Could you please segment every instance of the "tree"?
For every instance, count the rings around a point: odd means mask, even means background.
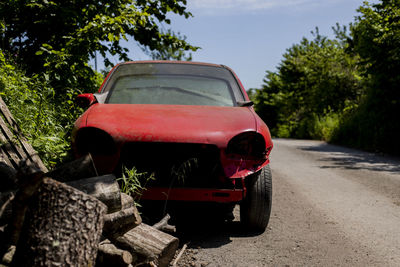
[[[255,108],[268,124],[276,128],[273,133],[279,135],[306,138],[312,137],[325,138],[314,131],[315,125],[320,119],[333,113],[340,113],[347,107],[357,101],[362,91],[362,86],[356,63],[356,57],[346,52],[346,44],[337,39],[332,40],[319,34],[317,27],[312,41],[304,37],[300,43],[294,45],[286,51],[281,62],[278,67],[276,72],[267,72],[262,89],[255,95]],[[337,33],[344,33],[336,28]]]
[[[65,0],[61,1],[41,0],[11,0],[0,2],[0,20],[3,25],[0,35],[0,48],[15,56],[16,60],[31,74],[44,72],[57,92],[61,94],[76,92],[77,88],[85,90],[92,90],[95,83],[93,70],[88,64],[90,58],[95,56],[96,51],[105,58],[105,65],[110,66],[109,55],[118,55],[120,60],[129,60],[128,55],[129,48],[122,45],[120,40],[127,40],[132,37],[139,45],[152,52],[157,50],[161,54],[165,51],[173,51],[173,55],[180,54],[182,59],[185,51],[194,51],[198,48],[187,43],[185,39],[171,31],[162,31],[159,26],[172,23],[167,15],[172,13],[189,18],[192,14],[186,11],[186,0],[166,0],[162,1],[150,0],[115,0],[111,1],[101,0]]]
[[[372,5],[366,2],[358,10],[360,14],[357,18],[351,33],[353,38],[354,51],[359,54],[360,58],[359,64],[364,68],[364,75],[369,81],[369,85],[364,100],[358,109],[347,117],[343,122],[342,128],[338,133],[337,139],[342,141],[345,144],[351,144],[368,150],[390,152],[388,153],[399,154],[400,148],[400,125],[398,117],[400,113],[400,20],[400,0],[384,0],[378,3]]]
[[[91,92],[97,90],[102,80],[102,74],[95,72],[87,62],[98,53],[104,57],[106,68],[110,68],[109,56],[118,56],[121,61],[131,60],[128,57],[129,48],[124,40],[131,40],[151,54],[160,54],[164,58],[185,59],[188,52],[198,49],[186,42],[185,37],[170,30],[164,30],[170,23],[169,14],[175,14],[189,18],[192,14],[186,11],[186,0],[111,0],[9,0],[0,2],[0,94],[8,105],[26,135],[49,168],[68,158],[70,132],[73,123],[82,110],[75,105],[74,97],[82,91]]]

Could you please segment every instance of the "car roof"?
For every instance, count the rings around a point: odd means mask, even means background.
[[[163,60],[143,60],[141,61],[129,61],[120,63],[117,65],[132,64],[150,63],[173,64],[188,64],[195,65],[212,66],[217,67],[230,69],[227,66],[220,64],[207,63],[203,62],[185,61],[181,61]]]

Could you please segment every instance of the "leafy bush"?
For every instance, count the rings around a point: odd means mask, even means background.
[[[345,117],[341,120],[341,124],[334,138],[336,142],[361,148],[372,151],[380,151],[400,155],[400,125],[398,117],[400,113],[400,43],[400,6],[398,0],[389,0],[371,4],[365,3],[359,8],[360,16],[357,17],[355,25],[352,29],[352,35],[353,51],[359,54],[360,58],[359,64],[364,68],[364,79],[368,79],[369,83],[362,102],[357,109],[347,113]]]
[[[329,39],[319,34],[318,29],[314,32],[314,39],[303,38],[300,43],[294,45],[286,51],[281,62],[278,67],[276,72],[267,72],[262,90],[251,91],[251,96],[255,104],[255,109],[271,128],[272,135],[281,137],[308,138],[330,140],[335,129],[338,125],[342,113],[351,106],[357,105],[364,90],[364,83],[357,65],[358,56],[347,52],[349,45],[341,39],[346,35],[346,28],[338,26],[334,29],[337,39]]]
[[[67,159],[69,155],[70,143],[69,138],[72,125],[71,118],[76,116],[71,109],[56,104],[57,96],[52,87],[50,87],[45,78],[38,75],[31,77],[27,77],[24,72],[15,66],[15,62],[9,61],[0,49],[0,95],[8,106],[15,119],[22,131],[39,155],[48,168],[52,168],[57,164]]]

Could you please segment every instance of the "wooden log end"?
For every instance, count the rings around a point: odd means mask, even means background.
[[[108,241],[110,240],[105,240],[99,244],[98,254],[97,258],[97,262],[96,266],[115,266],[120,267],[118,266],[124,267],[128,266],[134,262],[135,262],[137,258],[134,258],[130,252],[118,248],[113,244]]]
[[[71,186],[88,194],[98,199],[108,206],[108,213],[112,213],[121,210],[121,194],[119,186],[114,175],[110,174],[106,175],[88,178],[82,179],[80,180],[67,182],[66,184]]]
[[[38,191],[30,202],[24,225],[20,237],[12,264],[16,266],[68,266],[73,264],[79,266],[93,266],[97,255],[98,245],[103,227],[103,218],[107,209],[105,205],[95,198],[64,184],[49,178],[45,178]]]
[[[129,231],[122,236],[115,239],[115,243],[116,245],[133,253],[137,253],[142,255],[150,261],[156,261],[158,264],[158,266],[167,266],[173,258],[177,249],[179,244],[179,240],[177,238],[156,229],[146,224],[143,223]]]
[[[113,213],[105,215],[104,224],[103,235],[108,237],[113,238],[120,236],[124,234],[131,229],[136,227],[141,224],[142,220],[140,215],[136,207],[132,205],[132,207]]]

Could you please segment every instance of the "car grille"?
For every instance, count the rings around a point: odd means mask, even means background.
[[[223,172],[221,167],[218,147],[213,145],[197,144],[175,143],[131,142],[124,145],[121,151],[120,162],[120,167],[135,168],[140,172],[147,172],[149,175],[153,173],[155,179],[147,182],[147,187],[184,187],[207,188],[225,188],[232,183],[227,183],[223,178]]]

